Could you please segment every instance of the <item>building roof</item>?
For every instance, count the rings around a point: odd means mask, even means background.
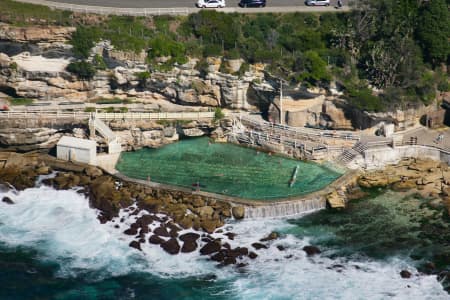
[[[96,149],[96,142],[92,140],[76,138],[74,137],[64,136],[58,141],[57,146],[62,146],[75,148],[82,149]]]

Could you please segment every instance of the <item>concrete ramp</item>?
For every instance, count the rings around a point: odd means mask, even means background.
[[[121,146],[121,145],[118,141],[117,137],[114,133],[101,119],[97,118],[95,114],[94,114],[90,116],[89,121],[89,127],[91,135],[91,137],[95,137],[95,132],[98,132],[105,140],[108,145],[108,153],[111,154],[115,153],[119,153],[122,151]]]

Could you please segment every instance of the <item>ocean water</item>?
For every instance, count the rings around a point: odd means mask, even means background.
[[[341,174],[334,170],[312,162],[304,162],[261,152],[231,144],[219,143],[210,143],[207,137],[183,140],[157,149],[149,149],[145,148],[134,152],[123,152],[116,167],[120,172],[130,177],[146,180],[149,176],[152,181],[177,185],[191,188],[199,183],[202,190],[251,199],[268,200],[306,194],[319,190],[338,178]],[[293,184],[289,184],[297,165],[298,169],[296,180]]]
[[[0,192],[0,197],[7,196],[14,200],[14,206],[0,201],[0,299],[409,299],[450,299],[441,283],[433,276],[418,275],[417,264],[409,255],[412,248],[420,248],[419,237],[422,230],[415,219],[424,214],[422,206],[415,203],[416,199],[403,199],[404,195],[388,192],[354,203],[348,212],[334,213],[323,211],[292,219],[249,220],[227,224],[226,228],[237,234],[230,246],[248,246],[273,231],[278,231],[282,237],[271,243],[269,248],[256,251],[259,256],[244,268],[226,267],[218,268],[215,263],[196,253],[172,256],[155,246],[146,245],[141,252],[129,247],[130,238],[114,227],[116,221],[101,225],[96,218],[97,212],[89,207],[87,198],[73,191],[58,191],[48,187],[39,186],[20,192],[6,191]],[[318,245],[323,252],[319,256],[307,257],[302,249],[307,244]],[[405,268],[414,274],[411,279],[402,279],[398,274]],[[402,235],[399,242],[392,235]],[[283,252],[276,248],[281,245],[285,247]],[[413,212],[413,219],[406,217]],[[405,236],[412,237],[404,241]]]

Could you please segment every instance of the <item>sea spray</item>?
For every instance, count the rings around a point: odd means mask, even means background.
[[[154,299],[167,299],[179,297],[210,299],[340,299],[447,299],[448,297],[434,276],[419,276],[408,260],[394,257],[384,261],[368,260],[364,261],[347,258],[329,258],[325,247],[323,255],[308,257],[302,249],[312,241],[308,236],[300,238],[290,233],[296,226],[283,219],[261,220],[248,220],[228,223],[225,228],[237,234],[234,240],[226,240],[233,247],[244,246],[258,253],[256,260],[246,259],[247,266],[239,270],[233,267],[216,268],[215,263],[196,253],[171,256],[157,246],[146,243],[141,252],[127,246],[131,239],[122,232],[138,216],[122,211],[120,217],[101,226],[97,219],[97,212],[89,207],[87,198],[73,191],[57,191],[47,187],[39,187],[25,190],[16,194],[9,192],[0,194],[0,197],[10,196],[16,204],[10,205],[0,202],[0,242],[6,244],[9,248],[26,247],[37,250],[39,259],[58,262],[59,269],[54,280],[88,280],[100,290],[108,288],[101,284],[97,286],[95,282],[107,282],[114,279],[118,295],[129,289],[136,298],[144,298],[152,295],[150,290],[142,288],[152,282],[157,282]],[[281,238],[267,243],[269,249],[253,250],[250,245],[273,231],[281,232]],[[403,268],[412,271],[413,277],[407,280],[400,278],[399,273]],[[214,237],[227,239],[222,233],[216,233]],[[70,290],[69,295],[76,295],[76,290]],[[281,251],[275,246],[282,246],[286,250]],[[127,218],[123,222],[118,218]]]

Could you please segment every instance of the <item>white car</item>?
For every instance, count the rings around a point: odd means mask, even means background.
[[[305,5],[310,6],[329,6],[330,4],[330,0],[306,0],[305,3]]]
[[[198,1],[196,4],[197,7],[202,8],[221,8],[225,7],[225,0],[198,0]]]

